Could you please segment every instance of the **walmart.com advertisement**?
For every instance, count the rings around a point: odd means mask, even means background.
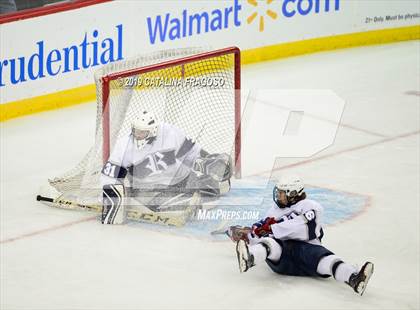
[[[333,35],[415,25],[419,24],[419,8],[416,1],[392,1],[386,0],[372,1],[328,0],[274,0],[270,1],[242,0],[229,0],[225,1],[182,1],[166,2],[161,7],[154,1],[112,2],[80,9],[0,25],[2,44],[0,48],[0,103],[6,103],[86,85],[93,83],[93,72],[99,67],[108,63],[132,57],[138,54],[156,50],[192,46],[209,46],[216,48],[236,45],[244,50],[253,48]],[[51,24],[63,25],[66,21],[73,26],[51,28]],[[105,18],[97,19],[99,9]],[[38,31],[27,31],[35,27]],[[78,23],[71,22],[77,17]],[[16,41],[16,33],[21,34]]]

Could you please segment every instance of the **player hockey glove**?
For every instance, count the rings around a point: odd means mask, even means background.
[[[238,242],[236,241],[243,240],[247,242],[248,243],[249,242],[248,238],[248,234],[251,232],[251,228],[238,225],[234,225],[236,226],[230,226],[227,231],[226,233],[233,242]]]
[[[261,238],[261,237],[265,237],[271,234],[272,234],[271,225],[276,224],[278,223],[274,217],[267,217],[267,218],[256,223],[252,225],[252,231],[253,235],[254,235]]]

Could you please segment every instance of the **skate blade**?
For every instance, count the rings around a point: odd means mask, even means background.
[[[248,250],[247,250],[245,241],[241,240],[240,239],[237,243],[236,248],[238,262],[240,273],[247,271]]]
[[[372,275],[374,270],[374,266],[373,263],[368,262],[365,267],[363,272],[365,277],[365,279],[358,284],[357,290],[361,296],[362,296]]]

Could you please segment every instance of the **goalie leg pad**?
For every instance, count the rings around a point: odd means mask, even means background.
[[[162,192],[153,198],[146,206],[155,212],[168,211],[184,211],[193,208],[200,208],[201,204],[200,194],[197,192],[191,193],[193,192],[179,193],[166,193]]]
[[[125,217],[125,210],[124,206],[123,201],[125,195],[124,190],[124,186],[119,184],[109,185],[103,185],[103,197],[102,220],[101,218],[102,224],[123,224]]]

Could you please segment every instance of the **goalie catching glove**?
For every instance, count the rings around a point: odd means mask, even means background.
[[[123,201],[125,195],[124,190],[124,186],[120,184],[112,184],[108,185],[103,185],[103,196],[102,219],[101,217],[102,224],[122,224],[125,219],[125,210],[124,206]]]
[[[232,166],[231,157],[227,154],[224,153],[220,154],[208,154],[202,157],[198,157],[195,161],[193,167],[193,172],[190,178],[188,185],[189,188],[196,188],[201,190],[206,195],[215,195],[215,196],[227,193],[230,189],[230,179],[232,175]]]
[[[204,157],[198,157],[194,164],[193,170],[197,171],[206,175],[210,176],[215,180],[219,182],[227,181],[231,178],[232,174],[232,162],[231,158],[228,154],[224,153],[220,154],[214,153],[216,154],[209,154]]]

